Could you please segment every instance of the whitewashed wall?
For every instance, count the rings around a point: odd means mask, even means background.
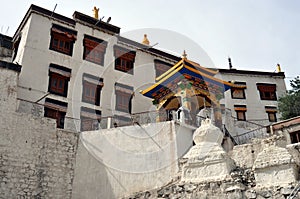
[[[135,92],[133,99],[133,108],[132,112],[141,112],[155,109],[150,99],[141,95],[139,91],[154,83],[155,76],[154,63],[154,56],[131,47],[117,43],[117,38],[114,36],[89,27],[77,22],[75,28],[68,24],[64,24],[44,16],[34,13],[32,13],[22,31],[21,41],[18,54],[15,61],[23,66],[20,76],[20,80],[19,85],[23,86],[18,89],[18,97],[24,99],[35,102],[46,94],[48,90],[48,82],[49,80],[48,71],[50,63],[54,63],[63,66],[72,70],[71,77],[69,85],[67,98],[50,94],[49,97],[55,99],[68,103],[67,117],[80,119],[80,107],[83,106],[94,109],[102,110],[102,116],[110,116],[116,114],[121,115],[125,113],[115,111],[115,97],[114,86],[116,82],[128,85],[133,87]],[[72,29],[77,31],[77,39],[74,45],[73,51],[73,55],[69,56],[49,49],[51,37],[50,32],[53,23]],[[95,106],[87,103],[81,102],[82,94],[82,76],[83,72],[104,78],[104,85],[101,94],[100,106]],[[83,42],[84,34],[90,35],[104,40],[108,42],[104,62],[104,66],[99,65],[83,60]],[[136,56],[134,66],[134,75],[128,74],[114,69],[114,59],[113,46],[117,44],[132,50],[136,50]],[[72,126],[67,122],[66,126]],[[39,102],[43,103],[44,99]],[[31,87],[31,90],[26,89]]]
[[[231,91],[229,90],[225,92],[225,106],[232,111],[233,116],[236,117],[234,109],[234,105],[247,105],[246,120],[256,120],[259,124],[259,120],[268,121],[268,116],[265,110],[265,106],[274,106],[278,107],[278,102],[270,100],[261,100],[257,87],[256,83],[265,83],[276,84],[276,91],[277,99],[286,93],[286,88],[285,83],[283,77],[276,77],[268,75],[255,75],[251,74],[245,75],[246,74],[226,73],[219,73],[217,76],[225,81],[229,81],[246,82],[246,86],[245,93],[246,99],[232,99],[231,95]],[[277,120],[280,116],[277,112]]]
[[[73,193],[72,198],[116,198],[130,194],[139,191],[156,188],[168,183],[178,171],[178,166],[177,159],[181,156],[177,156],[190,149],[191,143],[192,130],[184,127],[180,127],[171,122],[158,123],[139,126],[138,125],[119,128],[108,129],[99,131],[82,132],[81,134],[76,161],[75,176],[73,184]]]
[[[0,134],[0,197],[3,198],[71,198],[72,188],[72,182],[74,175],[75,160],[78,140],[78,134],[61,130],[55,129],[55,120],[47,118],[39,118],[29,114],[16,112],[17,98],[17,86],[18,72],[0,67],[0,125],[1,129]]]

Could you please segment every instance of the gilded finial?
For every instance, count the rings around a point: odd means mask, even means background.
[[[149,45],[150,43],[147,37],[147,34],[144,34],[144,38],[143,39],[142,44]]]
[[[185,59],[187,58],[187,55],[185,49],[182,55],[182,58]]]
[[[281,72],[281,67],[279,63],[277,65],[277,72]]]
[[[97,19],[99,19],[98,15],[99,9],[99,7],[98,9],[95,5],[93,10],[92,10],[94,14],[94,18]]]

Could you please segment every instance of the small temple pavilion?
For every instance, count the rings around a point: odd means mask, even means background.
[[[190,122],[196,121],[197,113],[202,109],[206,107],[212,107],[212,116],[216,126],[221,128],[222,124],[222,118],[220,104],[220,99],[224,98],[224,92],[233,87],[236,88],[243,88],[246,86],[236,85],[214,77],[217,73],[217,71],[203,67],[198,64],[187,59],[186,53],[184,52],[181,60],[160,76],[156,78],[156,83],[142,91],[141,94],[145,96],[153,99],[153,103],[157,106],[158,111],[163,112],[178,111],[179,109],[183,110],[187,124]],[[164,120],[164,118],[158,118],[158,120]],[[158,117],[164,117],[163,115]]]

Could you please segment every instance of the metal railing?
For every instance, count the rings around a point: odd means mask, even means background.
[[[49,117],[53,119],[56,119],[55,115],[61,115],[63,116],[56,120],[58,128],[63,128],[67,130],[75,131],[79,132],[80,131],[95,130],[113,128],[138,124],[138,125],[175,120],[178,123],[184,123],[193,127],[198,127],[201,125],[201,121],[205,118],[195,114],[188,113],[188,115],[182,115],[187,113],[182,112],[180,118],[178,112],[172,111],[157,111],[157,110],[135,113],[130,114],[126,113],[118,115],[104,116],[97,117],[95,113],[95,118],[89,118],[78,116],[79,118],[67,116],[65,111],[55,107],[50,107],[42,103],[38,102],[34,102],[27,100],[18,98],[18,112],[28,113],[34,116],[39,117]],[[52,116],[45,116],[45,108],[52,109]]]
[[[153,111],[149,111],[137,113],[118,115],[106,116],[104,117],[102,116],[96,119],[90,118],[77,118],[66,116],[57,121],[57,127],[77,132],[82,131],[87,131],[120,127],[124,126],[139,125],[173,120],[178,123],[189,125],[195,128],[197,128],[201,125],[201,121],[207,118],[195,114],[189,113],[183,117],[178,112],[174,111],[159,111],[155,110]],[[241,134],[233,136],[232,133],[228,129],[226,125],[223,125],[223,129],[224,134],[230,138],[234,144],[242,144],[246,143],[253,138],[258,137],[266,137],[266,127],[260,124],[256,124],[255,122],[243,121],[239,121],[230,114],[228,119],[232,119],[234,127],[238,123],[244,123],[250,127],[251,125],[251,130]],[[19,103],[19,111],[29,113],[35,116],[40,117],[44,117],[44,108],[48,107],[41,103],[34,102],[22,99],[18,99]],[[57,114],[62,111],[51,106],[51,109],[56,110]],[[256,126],[258,128],[253,128]],[[54,117],[51,118],[55,119]]]
[[[241,134],[234,136],[233,136],[235,140],[237,140],[238,143],[241,144],[249,143],[253,138],[265,138],[270,136],[271,135],[267,134],[267,130],[266,127],[262,126],[264,127],[260,127],[256,129],[251,130]]]
[[[235,139],[230,133],[227,129],[225,125],[223,125],[223,131],[225,136],[229,137],[234,145],[239,145],[239,144]]]
[[[232,111],[231,110],[226,108],[224,112],[225,112],[226,118],[224,118],[224,120],[227,132],[231,135],[238,145],[239,144],[243,144],[248,143],[254,138],[264,138],[270,136],[267,132],[267,125],[268,127],[270,123],[267,119],[255,120],[249,120],[241,121],[232,115]],[[235,134],[231,134],[231,132],[233,133]]]
[[[94,114],[96,118],[88,118],[84,117],[84,119],[79,116],[80,118],[71,117],[69,116],[65,116],[66,113],[64,111],[64,115],[60,120],[56,120],[58,128],[63,128],[67,130],[75,131],[79,132],[80,131],[86,131],[113,128],[138,124],[140,125],[159,122],[168,121],[175,119],[177,119],[166,111],[161,111],[153,110],[155,111],[150,111],[128,114],[130,113],[125,113],[118,115],[104,116],[98,117]],[[52,115],[60,115],[63,111],[58,108],[54,107],[50,107],[44,104],[38,102],[34,102],[18,98],[18,106],[17,111],[19,112],[28,113],[36,117],[45,117],[45,108],[49,108],[53,110]],[[186,121],[190,124],[194,124],[193,121]],[[57,119],[55,117],[47,116],[53,119]]]

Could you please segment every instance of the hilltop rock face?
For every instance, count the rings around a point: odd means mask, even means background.
[[[284,199],[293,194],[294,189],[296,185],[289,185],[284,187],[276,186],[265,188],[248,187],[241,183],[234,182],[228,181],[215,181],[217,182],[203,183],[182,183],[178,182],[161,188],[149,191],[134,194],[134,195],[122,199],[156,199],[158,198],[179,199],[185,198],[183,199],[263,199],[267,198],[280,199]],[[300,199],[300,193],[295,193],[294,199]]]

